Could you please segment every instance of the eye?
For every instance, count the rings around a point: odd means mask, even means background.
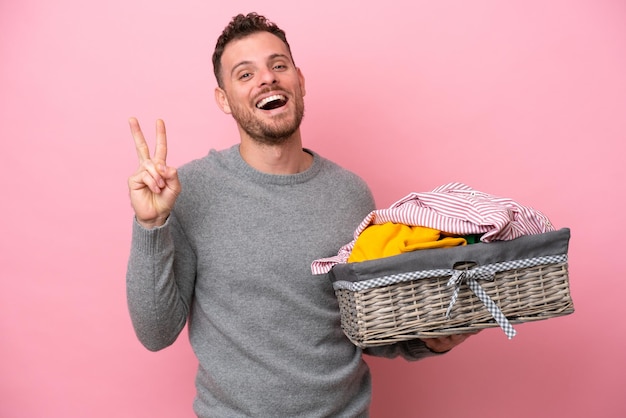
[[[286,65],[282,64],[277,64],[272,67],[276,70],[281,71],[283,71],[287,69],[288,67]]]
[[[240,74],[238,78],[240,80],[244,80],[248,79],[252,77],[252,73],[248,72],[243,72],[245,73]]]

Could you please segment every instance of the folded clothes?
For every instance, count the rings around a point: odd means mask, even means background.
[[[441,248],[452,247],[462,245],[466,245],[466,239],[459,237],[443,236],[440,231],[432,228],[387,222],[379,225],[371,225],[364,230],[359,236],[356,241],[347,262],[357,262],[376,259],[396,255],[407,252],[424,249]]]
[[[430,192],[410,193],[386,209],[381,209],[370,212],[357,228],[352,241],[340,248],[336,256],[314,260],[311,265],[312,274],[326,274],[335,264],[346,263],[359,236],[369,226],[390,222],[432,228],[459,236],[480,234],[480,242],[505,241],[525,235],[541,234],[550,231],[554,231],[554,227],[546,216],[538,210],[520,204],[509,198],[499,197],[475,190],[463,183],[450,183],[439,187]]]

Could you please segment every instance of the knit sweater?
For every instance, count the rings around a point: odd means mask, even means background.
[[[198,417],[367,417],[371,394],[370,374],[360,349],[351,344],[341,331],[338,304],[327,276],[311,275],[310,264],[315,259],[332,256],[345,243],[351,241],[356,226],[375,207],[370,190],[359,177],[313,152],[313,164],[307,171],[291,175],[269,175],[253,169],[241,158],[238,145],[222,151],[212,151],[204,158],[190,162],[179,169],[182,191],[169,218],[163,226],[148,230],[133,222],[132,242],[127,274],[127,294],[130,314],[138,339],[150,350],[160,350],[172,344],[187,323],[190,342],[199,361],[194,409]],[[372,350],[370,354],[392,357],[399,355],[414,360],[431,354],[420,341]]]

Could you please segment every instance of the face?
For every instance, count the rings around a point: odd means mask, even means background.
[[[223,88],[216,88],[216,100],[221,109],[234,117],[242,134],[257,142],[272,145],[281,144],[293,136],[298,131],[304,112],[303,97],[305,93],[303,76],[293,63],[286,45],[276,36],[267,32],[259,32],[227,44],[221,59]]]

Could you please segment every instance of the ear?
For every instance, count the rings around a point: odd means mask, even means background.
[[[227,114],[231,114],[231,109],[229,105],[227,96],[225,92],[222,88],[216,86],[215,91],[215,99],[218,106],[223,112]]]
[[[303,98],[304,97],[306,93],[305,86],[305,80],[301,70],[299,69],[301,68],[297,68],[297,72],[301,90],[302,94]]]

